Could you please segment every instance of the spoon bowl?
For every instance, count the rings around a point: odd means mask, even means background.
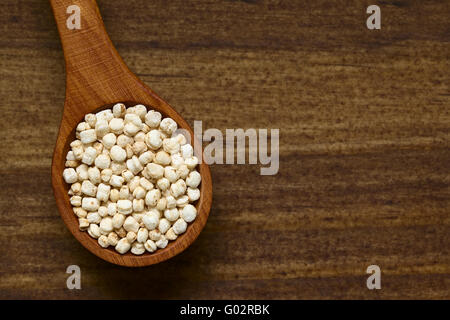
[[[193,243],[206,224],[212,201],[212,184],[210,170],[207,164],[201,160],[197,168],[202,178],[200,186],[200,197],[196,204],[197,218],[189,224],[187,230],[174,241],[170,241],[166,248],[138,256],[128,253],[121,255],[112,248],[101,248],[96,239],[89,236],[87,232],[78,230],[78,220],[73,211],[68,194],[69,186],[64,180],[62,174],[65,167],[65,157],[75,136],[76,127],[86,114],[109,108],[120,102],[129,107],[139,104],[160,112],[164,117],[170,117],[177,123],[179,128],[185,129],[190,135],[192,146],[201,146],[187,122],[166,102],[157,95],[129,70],[113,46],[105,30],[96,2],[92,0],[79,0],[75,2],[80,9],[81,29],[69,29],[66,22],[70,15],[67,8],[73,5],[73,0],[50,0],[63,47],[66,70],[66,89],[64,109],[52,161],[52,184],[57,206],[63,220],[70,231],[83,246],[97,256],[107,261],[118,265],[131,267],[146,266],[164,261],[180,253]],[[201,148],[194,148],[195,155],[203,160]]]

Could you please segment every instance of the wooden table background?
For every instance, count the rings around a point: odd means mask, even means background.
[[[50,183],[51,158],[64,103],[64,65],[61,47],[49,3],[41,0],[24,1],[4,0],[0,14],[0,109],[0,298],[69,298],[239,299],[412,298],[450,299],[450,267],[449,254],[450,156],[449,145],[450,111],[449,71],[450,43],[450,1],[205,1],[164,0],[98,1],[110,37],[129,67],[189,121],[202,120],[205,128],[280,128],[280,170],[276,176],[260,176],[258,165],[213,165],[214,199],[208,224],[196,242],[185,253],[159,265],[133,270],[105,263],[84,249],[68,232],[57,211]],[[370,31],[365,27],[367,5],[379,4],[382,11],[382,30]],[[67,290],[65,268],[73,263],[82,267],[82,290]],[[375,263],[382,269],[382,290],[367,290],[365,269]]]

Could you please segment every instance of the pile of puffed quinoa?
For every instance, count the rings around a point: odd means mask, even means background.
[[[165,248],[170,240],[174,240],[187,229],[187,225],[196,218],[197,209],[191,204],[200,198],[200,192],[198,188],[202,178],[195,169],[199,161],[193,154],[193,148],[182,134],[175,135],[178,126],[172,118],[163,118],[159,112],[152,110],[148,111],[143,104],[128,108],[122,103],[117,103],[113,108],[86,115],[84,121],[79,123],[76,129],[76,139],[70,145],[70,149],[67,154],[63,179],[70,185],[69,194],[74,213],[78,218],[80,231],[87,231],[90,236],[98,240],[99,245],[104,248],[114,246],[116,251],[123,254],[129,251],[136,255],[141,255],[146,251],[153,252],[160,248]]]

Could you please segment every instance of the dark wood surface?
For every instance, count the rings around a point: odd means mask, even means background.
[[[98,1],[106,28],[117,50],[132,70],[191,123],[201,119],[205,128],[280,128],[280,172],[274,176],[260,176],[258,165],[212,165],[213,203],[208,223],[196,242],[179,256],[158,265],[137,269],[123,268],[104,262],[82,247],[64,225],[57,210],[51,187],[51,158],[62,114],[65,85],[63,54],[49,3],[41,0],[23,1],[2,1],[0,47],[0,156],[0,298],[162,298],[266,298],[270,299],[381,298],[450,298],[450,267],[449,250],[450,160],[449,139],[450,117],[449,63],[450,51],[449,1],[232,1],[166,1],[160,0]],[[366,6],[379,3],[382,11],[382,30],[370,31],[365,27]],[[73,263],[82,267],[82,290],[67,290],[65,268]],[[366,288],[366,268],[375,263],[382,269],[382,289],[371,291]]]

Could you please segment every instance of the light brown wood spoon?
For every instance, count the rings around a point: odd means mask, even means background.
[[[69,149],[69,145],[75,138],[75,128],[87,113],[95,112],[105,108],[109,108],[116,103],[121,102],[128,106],[143,104],[175,120],[179,127],[189,131],[192,143],[196,139],[192,130],[186,121],[167,103],[158,96],[132,73],[125,64],[115,49],[107,34],[95,0],[50,0],[62,43],[66,68],[66,94],[63,114],[52,162],[52,183],[57,205],[63,220],[71,232],[82,245],[100,258],[115,264],[125,266],[148,266],[168,259],[178,254],[192,244],[206,224],[212,201],[212,184],[210,171],[208,165],[203,162],[198,166],[202,179],[200,187],[201,196],[196,205],[198,212],[197,218],[188,227],[186,232],[175,240],[170,242],[168,246],[153,253],[147,252],[140,256],[129,253],[122,255],[118,253],[112,248],[102,249],[96,241],[85,232],[79,231],[77,218],[74,214],[67,193],[69,189],[62,176],[65,162],[65,157]],[[67,8],[72,5],[77,5],[81,10],[81,29],[69,30],[66,23],[68,17]],[[196,156],[201,158],[197,151]]]

